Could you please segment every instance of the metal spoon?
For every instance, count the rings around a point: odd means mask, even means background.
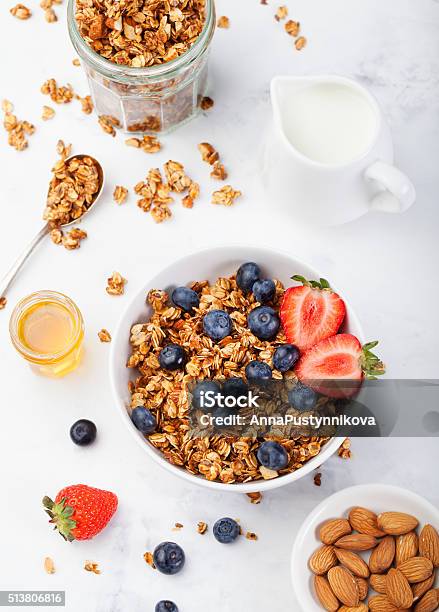
[[[27,260],[45,236],[49,234],[51,228],[48,223],[38,232],[38,233],[27,247],[15,262],[9,271],[0,282],[0,297],[4,297],[8,289]],[[61,225],[60,228],[65,228],[76,223],[86,215],[96,203],[103,190],[104,180],[104,175],[102,167],[98,161],[90,155],[81,154],[79,155],[72,155],[65,160],[67,163],[74,159],[81,159],[85,157],[88,157],[92,159],[96,165],[99,179],[99,186],[98,191],[94,194],[92,202],[86,211],[79,217],[68,223]]]

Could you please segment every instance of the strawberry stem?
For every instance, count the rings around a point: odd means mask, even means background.
[[[385,374],[385,366],[381,360],[371,351],[378,345],[378,341],[373,341],[365,344],[362,348],[362,357],[361,364],[365,379],[370,380],[377,380],[377,377]]]
[[[67,505],[65,497],[60,502],[55,503],[47,496],[45,496],[42,501],[45,511],[49,516],[51,520],[48,522],[54,524],[54,529],[59,531],[64,540],[69,541],[73,541],[75,538],[71,532],[76,526],[76,521],[70,518],[74,512],[74,508]]]
[[[300,275],[295,275],[291,277],[291,278],[305,286],[323,290],[331,290],[330,283],[325,279],[321,277],[319,281],[313,280],[308,280],[304,277]]]

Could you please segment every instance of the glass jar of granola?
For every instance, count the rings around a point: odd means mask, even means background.
[[[167,0],[111,2],[107,0],[69,0],[68,11],[68,22],[70,37],[86,71],[96,112],[103,120],[130,133],[165,133],[189,120],[197,114],[202,99],[206,92],[209,48],[215,28],[215,13],[214,0]]]

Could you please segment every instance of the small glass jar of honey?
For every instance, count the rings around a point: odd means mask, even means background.
[[[16,306],[11,316],[9,328],[12,342],[18,352],[30,363],[32,368],[38,373],[50,377],[61,377],[76,369],[80,362],[84,335],[84,323],[81,313],[75,303],[68,297],[60,293],[52,291],[39,291],[24,298]]]

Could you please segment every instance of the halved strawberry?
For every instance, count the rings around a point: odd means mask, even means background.
[[[379,375],[384,374],[385,369],[383,363],[371,351],[379,342],[372,342],[362,346],[358,339],[350,334],[338,334],[324,340],[302,354],[294,370],[300,381],[320,393],[333,398],[346,398],[351,397],[359,391],[364,378],[374,379]]]
[[[284,295],[280,309],[280,317],[288,342],[298,347],[301,351],[305,351],[322,340],[336,334],[345,318],[346,310],[344,302],[339,295],[332,291],[328,282],[324,279],[317,281],[307,281],[303,276],[292,276],[293,280],[301,281],[302,285],[287,289]]]

